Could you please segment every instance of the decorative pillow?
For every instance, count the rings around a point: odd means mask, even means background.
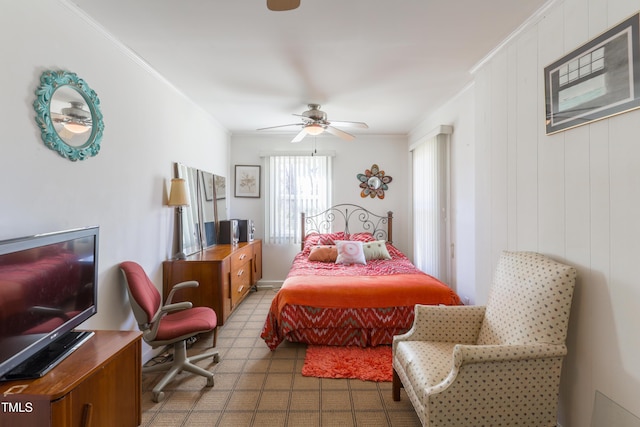
[[[374,237],[371,233],[367,232],[358,232],[360,233],[356,233],[349,235],[348,239],[354,241],[368,242],[375,241]]]
[[[386,242],[383,240],[376,241],[363,243],[363,250],[365,257],[366,261],[373,260],[386,260],[391,259],[391,257],[386,246]]]
[[[309,261],[330,262],[335,262],[337,258],[338,254],[337,247],[334,245],[320,245],[318,246],[314,246],[311,250],[308,259]]]
[[[335,245],[335,242],[339,240],[344,240],[345,238],[345,233],[343,232],[338,232],[334,233],[322,234],[320,240],[320,244],[325,245]]]
[[[338,253],[336,261],[337,264],[366,264],[366,262],[363,250],[363,243],[359,241],[336,241],[337,251]]]
[[[313,232],[309,234],[305,237],[304,242],[303,253],[309,254],[312,248],[318,245],[335,245],[335,241],[345,239],[344,232],[322,234]]]

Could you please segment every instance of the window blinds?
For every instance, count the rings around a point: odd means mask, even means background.
[[[414,261],[415,265],[423,271],[446,283],[449,279],[449,262],[448,255],[449,237],[448,226],[449,204],[449,153],[448,134],[439,133],[432,137],[428,138],[412,149],[413,182],[413,199]]]
[[[331,157],[319,155],[310,156],[296,155],[274,155],[267,157],[268,192],[267,197],[268,209],[264,210],[268,213],[266,218],[268,243],[275,244],[295,244],[301,241],[300,213],[313,214],[318,213],[328,208],[330,201],[331,177]]]

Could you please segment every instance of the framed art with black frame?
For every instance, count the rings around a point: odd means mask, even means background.
[[[640,108],[640,47],[639,24],[640,14],[636,14],[544,68],[546,115],[546,133],[551,134],[635,109]]]

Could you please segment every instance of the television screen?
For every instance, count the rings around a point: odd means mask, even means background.
[[[85,228],[8,240],[0,242],[0,380],[27,360],[43,353],[54,343],[59,342],[74,329],[97,311],[97,275],[98,227]]]

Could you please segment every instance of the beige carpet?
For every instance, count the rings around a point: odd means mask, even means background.
[[[301,371],[305,359],[306,345],[283,342],[274,353],[270,351],[259,336],[262,326],[275,291],[268,289],[251,293],[219,331],[217,347],[221,358],[220,363],[214,364],[210,360],[199,362],[199,365],[215,373],[215,384],[213,388],[205,388],[205,378],[183,373],[165,388],[165,400],[160,403],[151,402],[151,390],[159,375],[143,375],[143,426],[286,426],[290,427],[335,426],[420,426],[420,422],[403,390],[401,402],[393,402],[391,395],[391,383],[365,381],[354,379],[329,379],[302,376]],[[211,335],[203,336],[190,350],[190,354],[211,345]]]

